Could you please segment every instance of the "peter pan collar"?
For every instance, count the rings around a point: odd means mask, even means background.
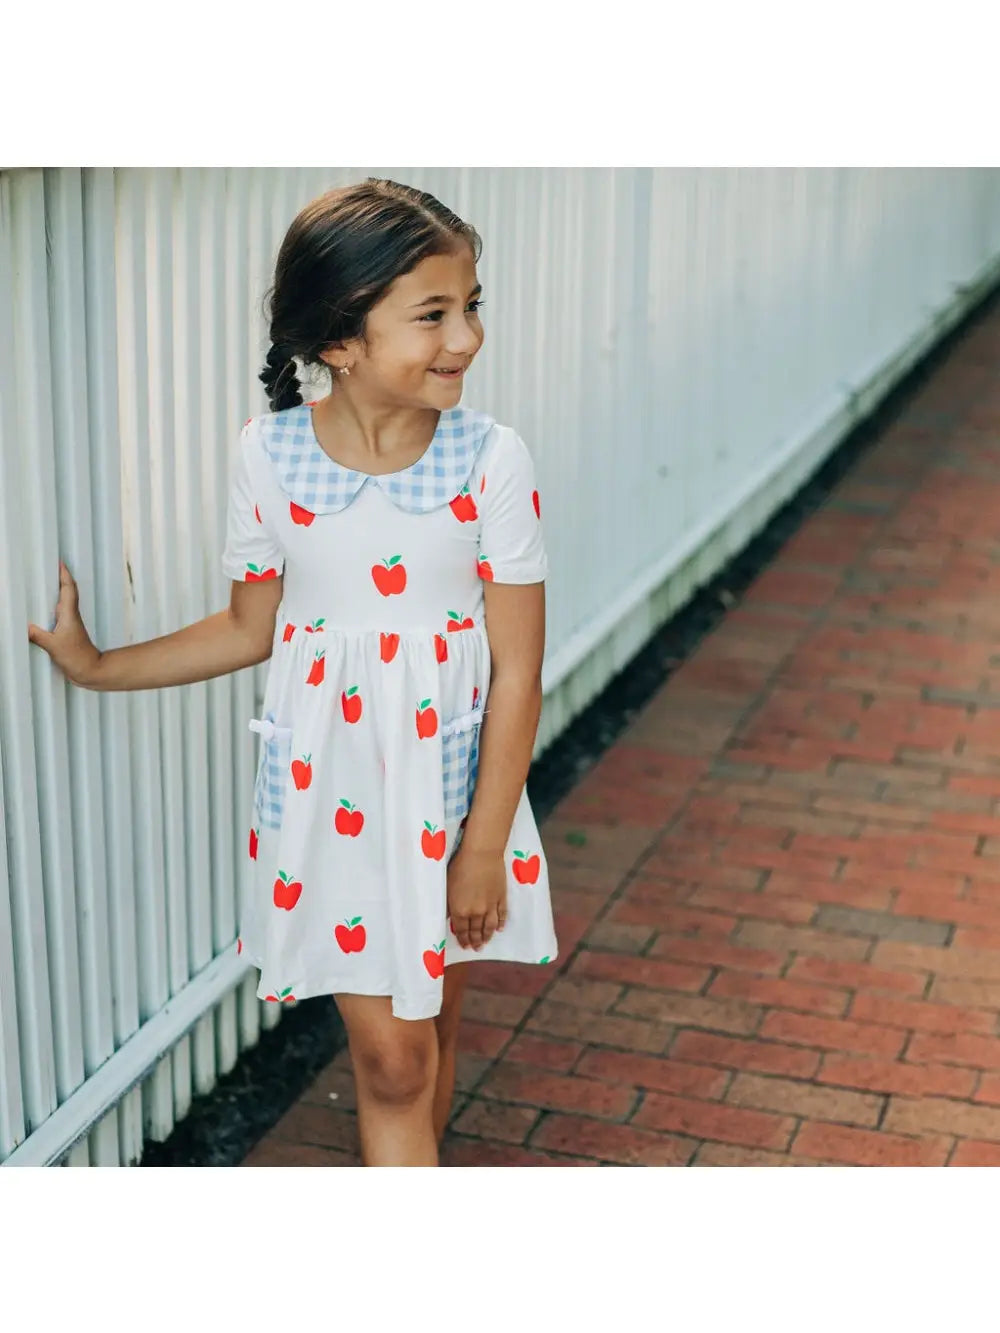
[[[487,415],[461,406],[442,411],[434,438],[422,457],[408,468],[389,474],[376,476],[346,468],[329,457],[320,446],[314,433],[310,407],[305,404],[256,418],[263,450],[271,463],[281,489],[296,504],[317,515],[343,510],[368,482],[376,486],[401,509],[410,512],[426,512],[449,504],[468,481],[478,453],[495,421]]]

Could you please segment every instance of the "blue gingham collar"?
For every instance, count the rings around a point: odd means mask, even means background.
[[[346,468],[329,457],[320,446],[314,433],[310,406],[305,404],[256,418],[262,446],[273,467],[281,489],[296,504],[317,515],[344,509],[368,482],[375,485],[401,509],[411,512],[426,512],[449,504],[468,481],[479,451],[495,421],[487,415],[461,406],[443,411],[430,446],[415,464],[394,473],[378,476]]]

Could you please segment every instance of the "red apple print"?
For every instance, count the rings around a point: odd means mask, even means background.
[[[364,815],[355,805],[341,797],[340,806],[336,813],[334,822],[336,831],[343,836],[357,837],[363,828],[364,820]]]
[[[301,895],[303,887],[301,883],[280,869],[273,887],[273,900],[276,907],[291,911],[297,903]]]
[[[424,856],[429,859],[440,860],[444,857],[446,837],[445,830],[424,821],[424,829],[421,836],[421,845]]]
[[[357,685],[353,685],[346,692],[342,692],[342,710],[345,721],[352,724],[358,722],[362,715],[363,703]]]
[[[487,557],[480,555],[477,566],[477,571],[481,579],[485,581],[493,581],[494,576],[492,568]]]
[[[269,567],[262,569],[258,564],[248,563],[246,567],[245,582],[251,582],[262,581],[278,577],[276,568]]]
[[[423,954],[423,961],[429,976],[433,979],[438,979],[443,975],[444,967],[444,956],[445,940],[442,940],[436,950],[432,949],[425,950]]]
[[[295,997],[291,992],[291,987],[287,987],[277,994],[270,994],[265,997],[266,1001],[281,1002],[295,1002]]]
[[[259,840],[259,831],[255,828],[251,828],[249,838],[249,853],[250,859],[255,860],[257,859]]]
[[[262,524],[262,519],[259,511],[259,507],[255,504],[254,508],[254,512],[255,518],[258,524]]]
[[[446,627],[447,632],[454,632],[474,628],[474,623],[472,618],[467,616],[463,617],[461,613],[449,610],[446,615],[449,617]]]
[[[478,511],[474,501],[469,491],[468,485],[465,485],[460,493],[450,502],[450,506],[456,518],[462,523],[472,521],[478,518]]]
[[[307,527],[311,525],[316,515],[294,502],[290,502],[290,512],[292,520],[295,524]]]
[[[532,501],[536,515],[540,520],[540,505],[539,492],[535,489],[532,494]]]
[[[446,661],[448,657],[447,641],[444,635],[440,634],[435,634],[435,649],[437,662],[442,663]]]
[[[486,484],[486,475],[484,474],[482,478],[480,488],[481,494],[484,493]]]
[[[381,565],[372,566],[371,573],[374,581],[379,592],[386,597],[402,593],[406,585],[406,568],[400,563],[402,556],[397,554],[387,560],[383,558]]]
[[[323,632],[323,628],[325,624],[325,618],[319,618],[304,627],[306,633],[316,633]]]
[[[242,939],[238,937],[237,942],[237,951],[238,957],[242,952],[243,947],[242,943]]]
[[[344,953],[363,952],[366,942],[366,933],[365,928],[361,923],[363,919],[359,916],[352,919],[345,919],[345,925],[338,924],[334,932],[337,942]]]
[[[290,642],[295,632],[296,626],[290,622],[287,622],[284,629],[282,642],[285,643]]]
[[[316,654],[306,681],[307,685],[318,685],[323,682],[325,675],[325,650],[319,650]]]
[[[478,686],[474,686],[472,698],[472,709],[476,708],[479,696]]]
[[[516,881],[522,884],[534,884],[538,880],[540,868],[540,858],[538,854],[528,856],[525,852],[515,850],[512,866],[513,874]]]
[[[380,652],[382,663],[390,663],[396,655],[400,641],[398,633],[380,633]]]
[[[421,739],[434,737],[438,728],[438,716],[436,710],[430,706],[433,701],[429,698],[419,702],[416,713],[416,724],[417,736]]]
[[[250,424],[253,419],[252,417],[247,419],[247,420],[244,424],[244,429]]]
[[[296,789],[301,790],[307,789],[311,785],[312,778],[311,755],[293,761],[291,765],[291,771]]]

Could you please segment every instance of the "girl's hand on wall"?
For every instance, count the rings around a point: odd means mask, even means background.
[[[80,616],[78,588],[65,564],[60,561],[60,590],[55,612],[55,624],[52,631],[46,631],[34,624],[29,624],[28,633],[29,641],[44,649],[67,678],[75,684],[86,686],[96,671],[102,655],[91,640]]]
[[[449,863],[447,878],[447,901],[452,930],[461,946],[479,951],[498,929],[502,929],[507,916],[507,880],[503,853],[479,851],[462,843]]]

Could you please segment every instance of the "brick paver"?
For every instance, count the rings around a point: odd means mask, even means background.
[[[463,1033],[455,1110],[443,1158],[450,1165],[1000,1165],[1000,380],[1000,302],[994,301],[900,409],[895,420],[544,824],[561,948],[557,967],[537,969],[475,964]],[[247,1158],[247,1164],[348,1165],[358,1162],[349,1058],[344,1052]]]

